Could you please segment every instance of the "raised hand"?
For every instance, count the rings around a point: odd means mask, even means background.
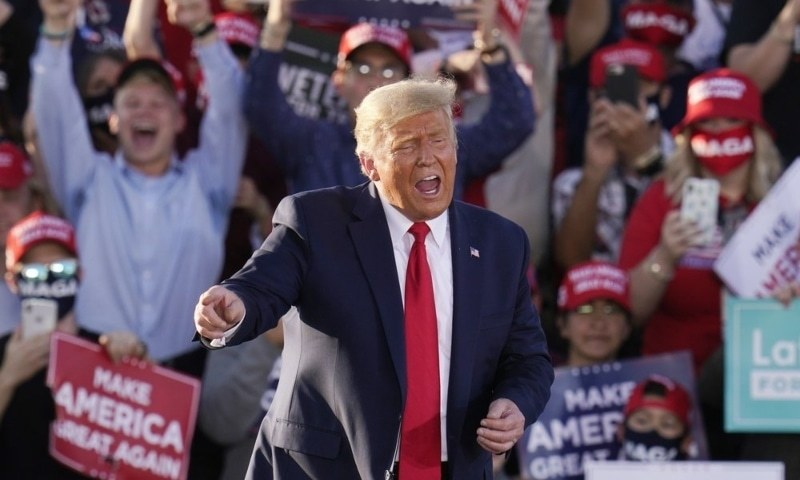
[[[50,334],[46,333],[23,339],[19,327],[11,336],[7,344],[0,372],[0,378],[14,387],[26,381],[48,364],[50,345]]]
[[[211,10],[208,0],[165,0],[167,7],[167,15],[170,23],[181,26],[191,31],[196,31],[213,20],[213,16]]]
[[[147,355],[147,350],[146,346],[133,332],[127,331],[116,331],[101,335],[98,342],[103,346],[107,353],[116,364],[124,358],[128,358],[132,357],[136,358],[145,359]]]

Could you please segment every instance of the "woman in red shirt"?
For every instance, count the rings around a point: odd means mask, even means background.
[[[676,151],[667,162],[663,177],[653,183],[640,199],[631,214],[623,238],[619,263],[622,268],[630,271],[632,311],[635,322],[643,327],[643,355],[680,350],[691,350],[697,371],[721,344],[721,293],[723,284],[711,267],[725,243],[754,207],[765,195],[780,173],[779,155],[761,115],[761,100],[759,91],[747,77],[726,69],[716,69],[694,78],[688,87],[686,117],[672,130],[676,140]],[[690,177],[718,180],[719,190],[717,221],[707,241],[700,226],[681,217],[680,208],[685,184]]]

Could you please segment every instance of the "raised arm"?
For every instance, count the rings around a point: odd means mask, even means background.
[[[608,176],[618,161],[618,153],[611,138],[611,130],[609,123],[610,104],[607,100],[601,99],[592,104],[585,144],[584,164],[582,168],[580,177],[574,185],[574,190],[564,183],[574,183],[570,177],[575,172],[568,172],[557,178],[554,184],[554,200],[553,204],[555,233],[554,250],[558,264],[565,269],[591,259],[597,235],[598,203],[600,192]]]
[[[740,71],[750,77],[764,93],[776,83],[783,73],[793,53],[793,48],[795,41],[796,29],[800,21],[800,0],[788,0],[776,19],[772,23],[768,30],[754,43],[742,43],[732,46],[727,55],[727,63],[730,68]],[[750,22],[750,18],[738,18],[734,16],[731,22]],[[750,9],[762,8],[759,5]]]
[[[470,5],[459,7],[456,11],[457,18],[476,22],[475,45],[481,52],[480,58],[487,74],[490,93],[490,105],[487,111],[476,124],[458,128],[459,156],[459,168],[467,178],[475,178],[488,174],[500,167],[502,163],[533,131],[535,120],[535,115],[531,90],[517,73],[508,53],[503,46],[504,42],[496,21],[497,9],[497,0],[481,0]]]
[[[241,109],[244,74],[227,44],[221,39],[214,28],[213,18],[208,0],[167,0],[167,11],[170,22],[189,30],[194,37],[194,47],[201,67],[209,101],[200,126],[200,141],[198,147],[187,155],[187,163],[193,168],[199,168],[199,178],[212,198],[212,204],[219,218],[226,218],[236,192],[246,149],[248,129]]]
[[[70,219],[75,219],[81,189],[86,185],[98,163],[98,154],[94,151],[89,133],[83,106],[74,83],[72,72],[72,61],[69,50],[71,40],[75,30],[75,17],[78,1],[39,0],[44,18],[36,53],[30,61],[33,74],[31,93],[31,104],[42,156],[47,169],[53,193]]]
[[[609,0],[571,0],[568,7],[565,22],[564,44],[568,65],[575,65],[590,53],[599,43],[610,26],[611,8]]]
[[[155,21],[158,9],[158,4],[159,0],[131,0],[129,9],[124,28],[123,36],[123,40],[126,52],[129,59],[133,59],[145,57],[161,58],[162,52],[155,39]]]
[[[250,62],[246,79],[244,111],[251,128],[283,169],[287,176],[292,176],[296,169],[302,167],[314,155],[311,149],[313,136],[322,128],[329,127],[328,122],[298,116],[288,102],[279,84],[279,72],[282,60],[282,53],[291,27],[290,12],[293,0],[271,0],[261,35],[260,47]]]

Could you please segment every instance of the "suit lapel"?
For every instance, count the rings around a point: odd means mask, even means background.
[[[483,276],[479,254],[480,244],[476,242],[461,209],[455,202],[450,209],[450,221],[453,270],[453,317],[451,349],[450,377],[448,397],[448,434],[453,434],[458,438],[463,425],[465,408],[468,403],[473,371],[474,355],[478,339],[479,324],[477,316],[480,311],[480,294]]]
[[[348,226],[357,254],[362,265],[378,309],[392,360],[403,397],[405,399],[406,384],[403,320],[403,305],[397,278],[392,243],[383,209],[374,187],[371,183],[368,188],[364,188],[358,198],[353,213],[358,219]]]

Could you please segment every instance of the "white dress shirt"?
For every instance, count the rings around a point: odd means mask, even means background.
[[[426,237],[425,246],[433,282],[438,338],[440,389],[440,411],[442,448],[441,459],[447,462],[446,420],[452,337],[453,299],[453,280],[449,220],[446,211],[439,216],[426,222],[430,229],[430,234]],[[385,212],[392,241],[398,279],[403,299],[405,299],[405,282],[408,259],[415,238],[407,231],[413,223],[381,197],[381,201]]]

